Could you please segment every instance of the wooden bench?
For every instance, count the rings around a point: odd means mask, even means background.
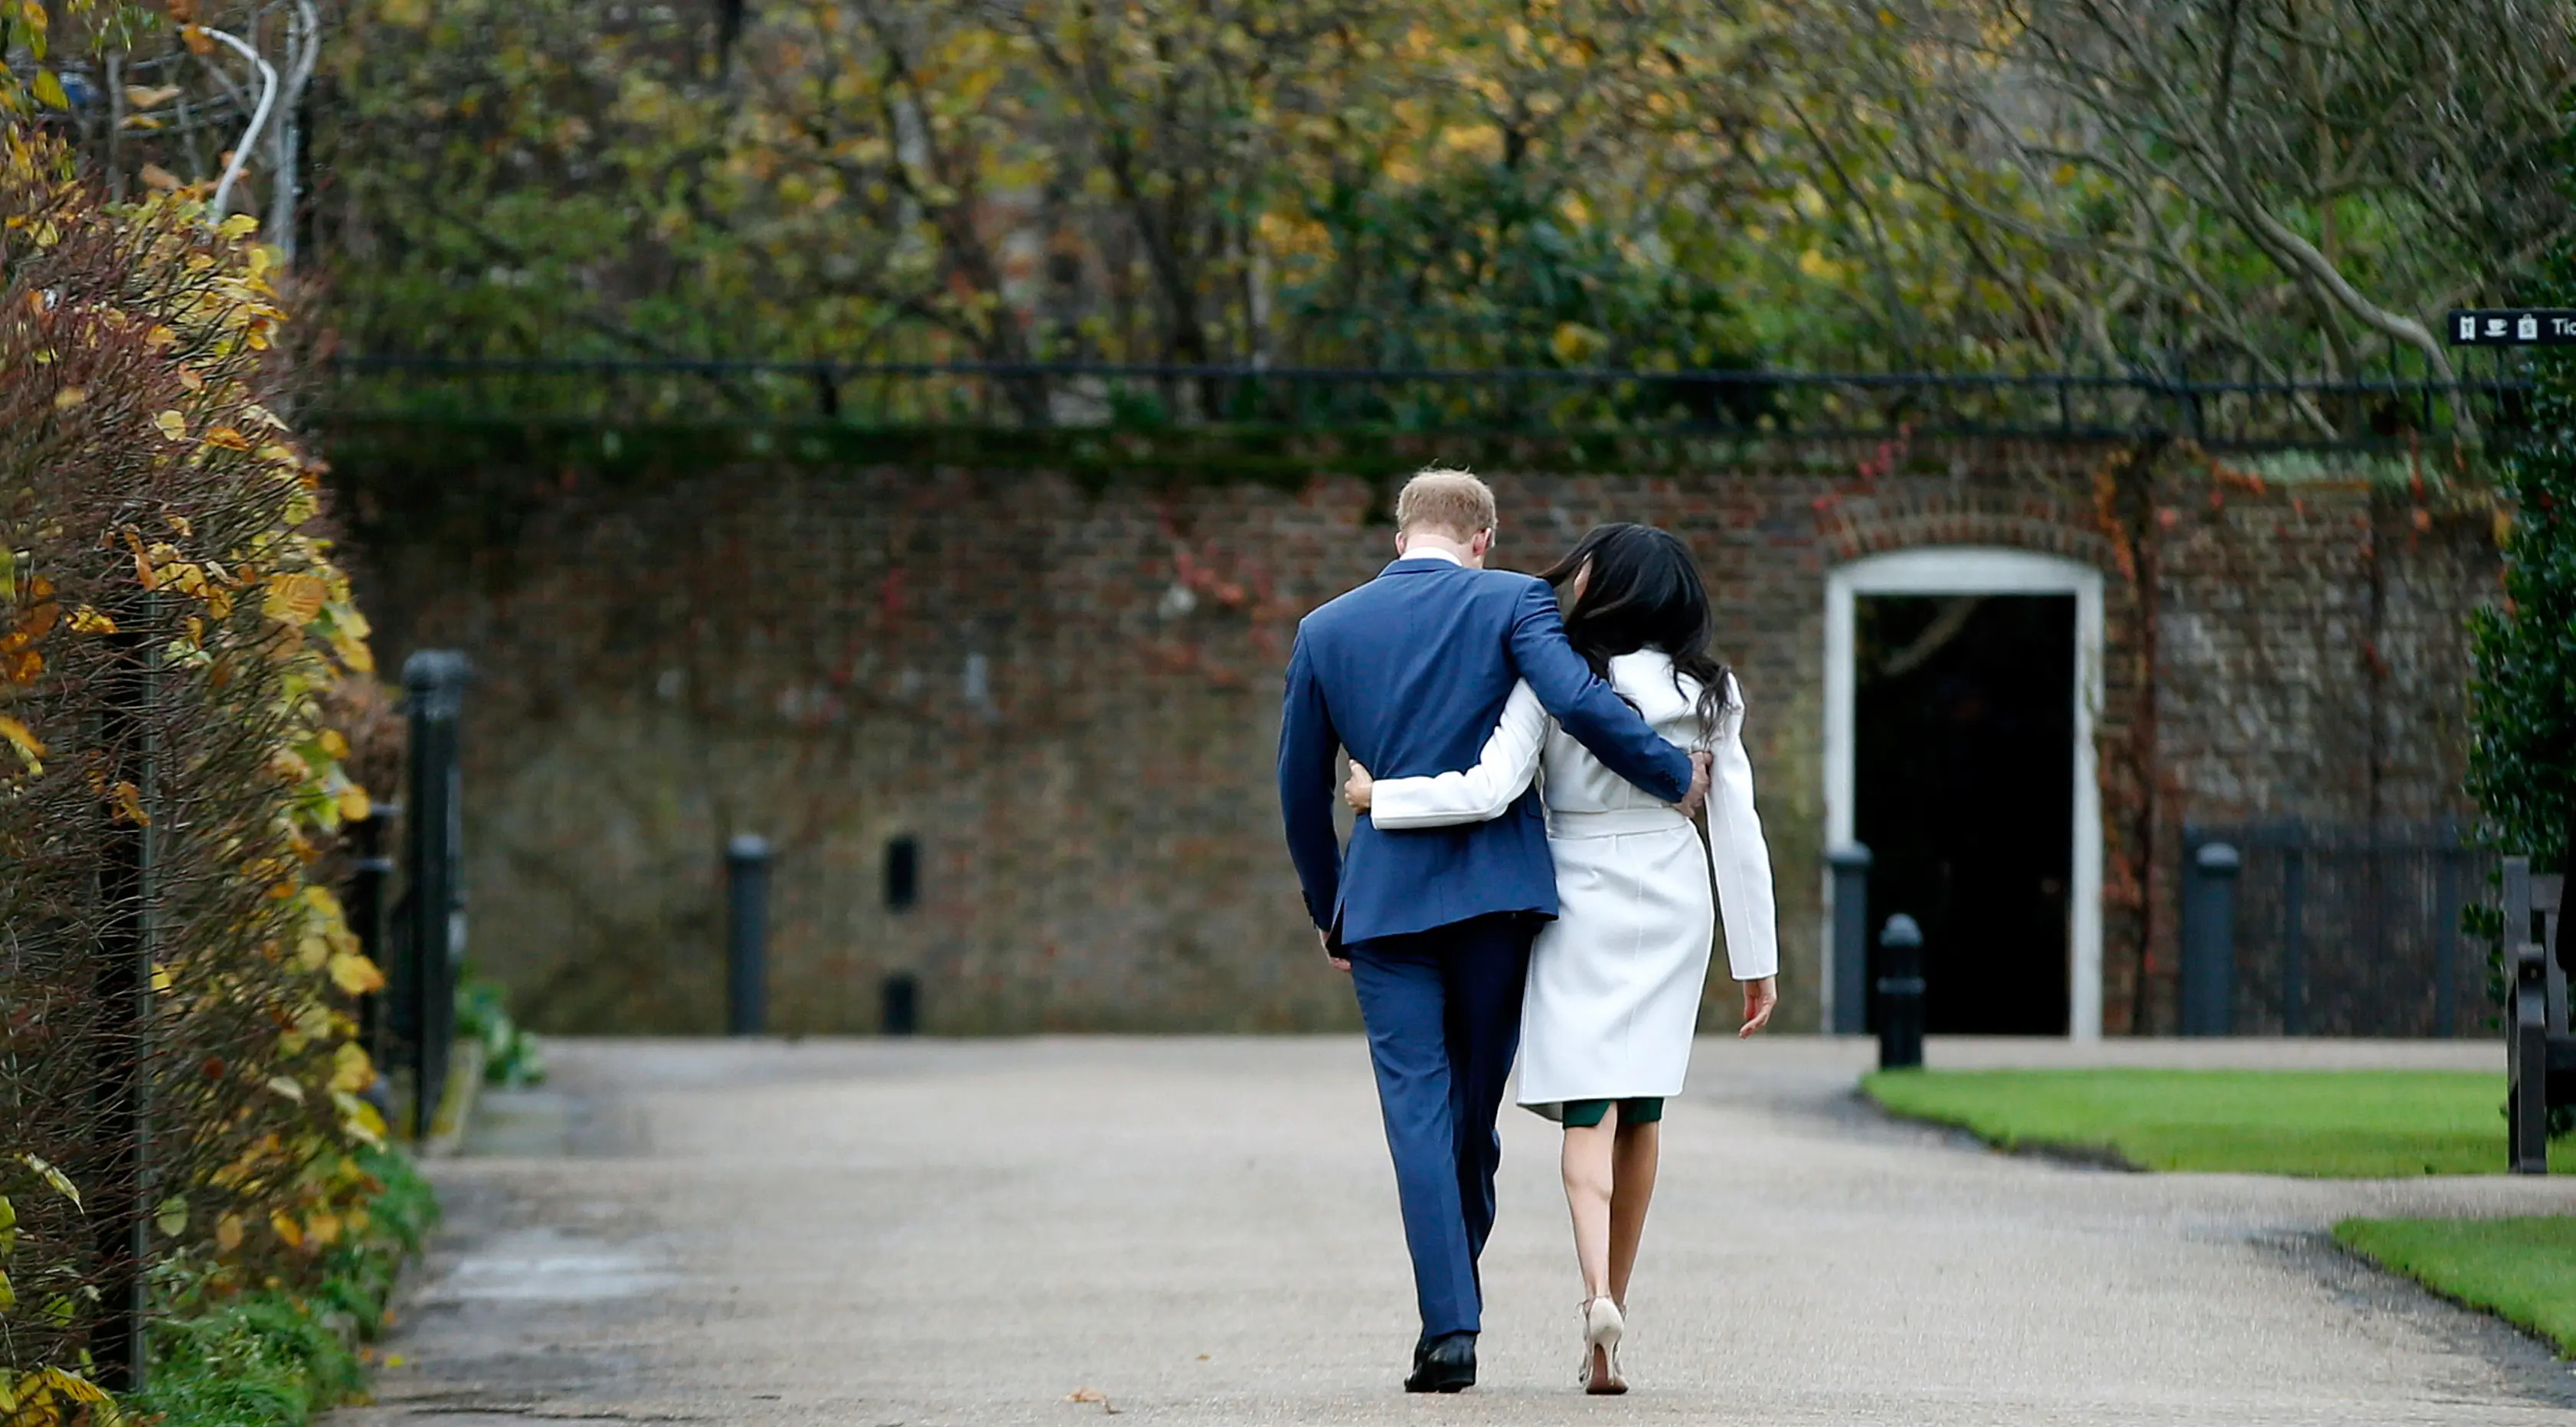
[[[2512,1172],[2547,1174],[2548,1124],[2551,1109],[2576,1105],[2576,1039],[2569,1022],[2568,969],[2563,963],[2571,949],[2561,936],[2560,921],[2566,877],[2533,874],[2528,858],[2512,857],[2503,862],[2504,952],[2510,980],[2507,1018],[2509,1155]]]

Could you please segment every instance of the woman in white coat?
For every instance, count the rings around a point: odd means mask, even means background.
[[[1772,882],[1741,736],[1744,703],[1733,676],[1707,652],[1712,628],[1705,587],[1682,542],[1660,529],[1620,523],[1595,530],[1545,577],[1567,597],[1566,632],[1577,650],[1672,743],[1712,760],[1706,843],[1679,811],[1628,784],[1552,724],[1526,683],[1515,689],[1476,767],[1434,776],[1376,780],[1355,765],[1345,795],[1381,829],[1423,828],[1499,817],[1539,776],[1558,882],[1560,914],[1535,940],[1524,997],[1519,1102],[1565,1125],[1562,1170],[1585,1292],[1583,1382],[1593,1394],[1625,1391],[1617,1357],[1629,1285],[1656,1176],[1663,1100],[1682,1091],[1714,933],[1712,861],[1732,974],[1743,986],[1743,1037],[1761,1030],[1776,1004],[1777,943]]]

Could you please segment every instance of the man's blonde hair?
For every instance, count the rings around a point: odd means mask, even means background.
[[[1396,502],[1396,521],[1399,534],[1428,528],[1464,541],[1497,525],[1497,509],[1494,495],[1484,481],[1466,470],[1434,466],[1422,469],[1404,485]]]

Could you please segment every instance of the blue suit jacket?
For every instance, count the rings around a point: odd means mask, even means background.
[[[1529,575],[1469,569],[1432,556],[1396,560],[1377,579],[1318,608],[1302,621],[1287,673],[1278,773],[1287,837],[1311,917],[1338,945],[1421,931],[1499,912],[1557,913],[1556,883],[1540,801],[1531,790],[1495,821],[1449,828],[1381,832],[1361,818],[1345,858],[1334,830],[1335,750],[1344,747],[1376,777],[1428,775],[1474,766],[1517,679],[1526,679],[1549,712],[1608,767],[1659,798],[1678,802],[1692,780],[1689,760],[1611,690],[1567,643],[1554,593]]]

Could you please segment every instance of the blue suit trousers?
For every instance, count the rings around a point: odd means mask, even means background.
[[[1481,1328],[1481,1292],[1477,1264],[1496,1217],[1495,1181],[1501,1150],[1496,1121],[1518,1045],[1522,997],[1531,943],[1541,921],[1524,915],[1496,915],[1348,946],[1354,985],[1367,1037],[1394,1169],[1425,1339]]]

